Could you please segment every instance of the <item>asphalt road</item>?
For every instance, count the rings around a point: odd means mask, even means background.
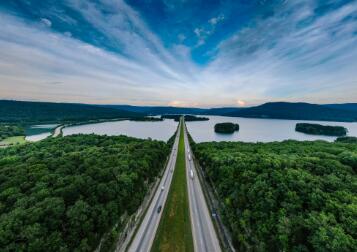
[[[184,127],[184,135],[186,159],[186,166],[187,182],[189,198],[190,211],[191,221],[195,252],[217,252],[222,251],[220,247],[218,238],[215,230],[213,224],[211,217],[201,186],[193,160],[186,130],[186,127]]]
[[[175,167],[177,154],[178,150],[178,146],[180,134],[180,126],[179,126],[175,140],[166,169],[158,187],[142,222],[128,250],[128,251],[133,252],[147,252],[151,249],[160,220],[167,197],[171,183]],[[160,211],[157,210],[161,207]]]

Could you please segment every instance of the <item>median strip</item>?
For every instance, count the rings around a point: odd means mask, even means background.
[[[171,186],[168,197],[156,236],[154,242],[152,249],[153,252],[160,251],[193,251],[193,243],[190,218],[186,176],[185,169],[185,155],[184,134],[182,125],[181,123],[180,132],[181,132],[180,137],[176,165]]]

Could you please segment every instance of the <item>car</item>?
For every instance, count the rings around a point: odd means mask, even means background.
[[[190,171],[190,176],[193,181],[194,178],[194,174],[192,168]]]
[[[164,186],[162,186],[161,189],[162,192],[164,190]]]
[[[161,204],[157,209],[157,213],[161,213],[160,212],[162,208]]]
[[[189,161],[191,161],[191,155],[189,153],[188,156]]]

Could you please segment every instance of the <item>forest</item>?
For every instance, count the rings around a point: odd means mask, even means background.
[[[163,168],[169,152],[168,144],[159,141],[143,140],[122,136],[113,137],[92,135],[75,135],[62,138],[52,138],[36,143],[0,149],[0,251],[93,251],[97,246],[103,234],[111,231],[113,226],[117,225],[121,228],[120,216],[131,215],[138,207],[147,191],[149,185]]]
[[[335,141],[335,142],[346,143],[357,143],[357,137],[348,136],[344,136],[342,137],[338,137]]]
[[[326,126],[318,124],[302,123],[297,123],[295,129],[298,132],[300,132],[313,135],[317,135],[336,136],[344,136],[347,134],[347,130],[345,127],[339,126]]]
[[[9,137],[17,136],[21,136],[25,135],[25,131],[23,127],[19,125],[10,125],[0,124],[0,141]]]
[[[195,144],[193,148],[195,155],[207,176],[207,181],[216,189],[219,200],[222,204],[221,211],[223,218],[233,237],[234,245],[238,251],[357,251],[357,144],[349,143],[330,143],[322,141],[308,142],[290,141],[267,143],[215,142]]]
[[[76,122],[83,121],[101,119],[131,118],[137,118],[145,116],[138,113],[116,109],[97,106],[93,105],[64,103],[36,102],[12,101],[4,100],[0,100],[0,122],[25,123],[25,124],[42,123]]]
[[[239,124],[235,124],[230,122],[226,122],[222,123],[219,123],[215,124],[214,129],[216,133],[231,134],[235,132],[235,131],[239,131]]]

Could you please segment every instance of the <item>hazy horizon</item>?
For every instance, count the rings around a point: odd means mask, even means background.
[[[0,20],[2,27],[0,34],[0,99],[97,104],[116,104],[210,108],[215,107],[252,106],[274,101],[303,102],[322,104],[357,102],[357,2],[349,0],[309,0],[291,1],[283,0],[259,1],[179,0],[175,1],[161,0],[100,0],[88,2],[83,0],[47,1],[31,0],[33,1],[18,0],[0,2]]]

